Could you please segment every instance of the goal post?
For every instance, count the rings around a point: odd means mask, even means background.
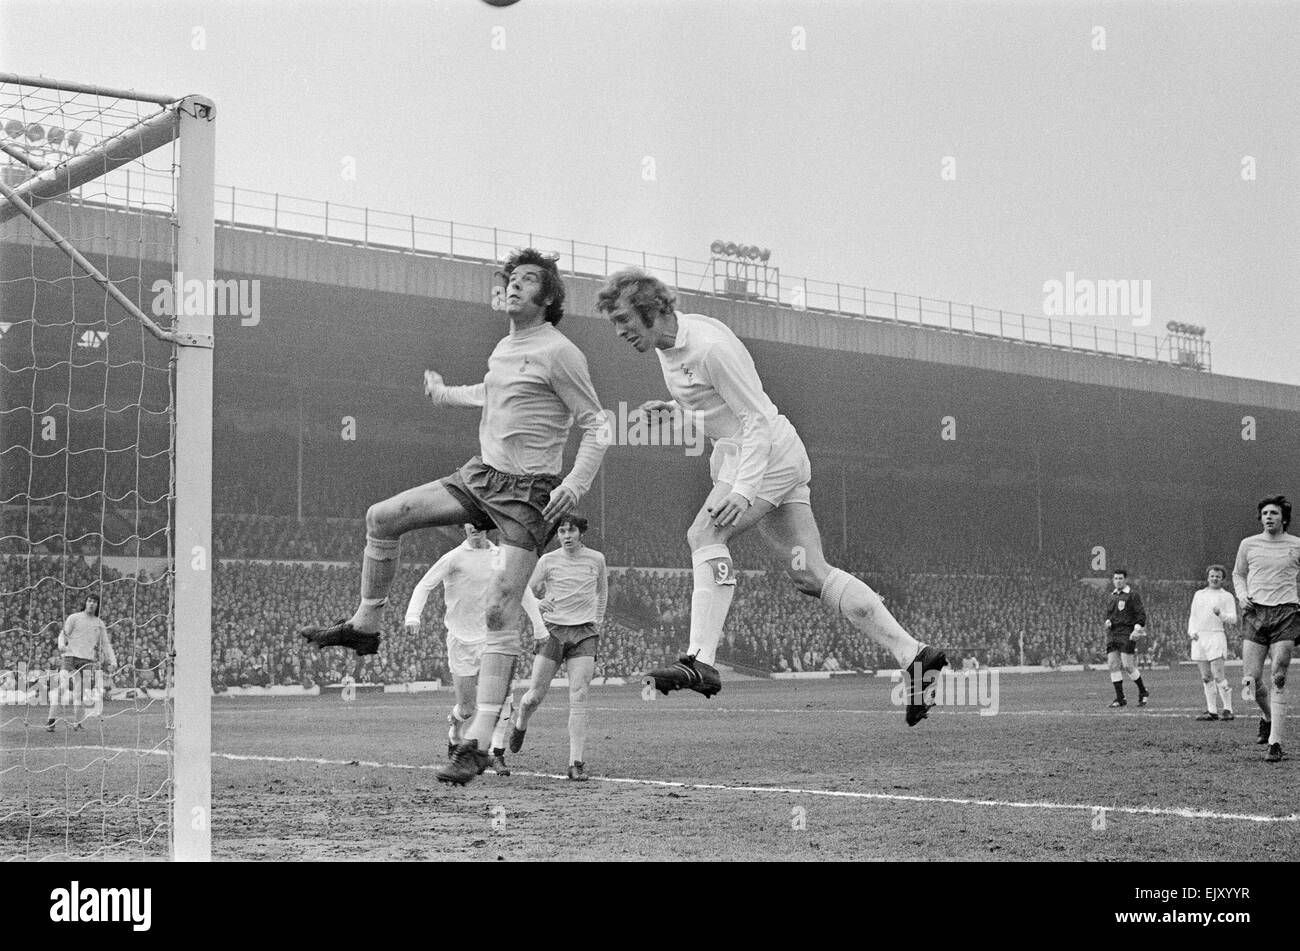
[[[175,469],[176,544],[175,549],[175,624],[173,857],[185,861],[209,861],[211,853],[211,610],[213,567],[212,534],[213,314],[215,163],[215,135],[212,103],[191,97],[178,108],[180,178],[177,193],[177,275],[201,282],[205,304],[200,313],[189,313],[189,307],[179,307],[175,330],[184,342],[176,346]],[[188,298],[175,286],[171,299],[178,303]]]
[[[0,824],[26,831],[0,837],[0,858],[147,857],[164,840],[170,859],[205,862],[211,858],[211,689],[213,324],[215,108],[205,97],[154,96],[93,85],[0,73],[0,373],[10,394],[0,398],[0,462],[0,554],[5,571],[0,587],[0,675]],[[30,699],[54,681],[50,671],[28,678],[28,662],[48,658],[51,615],[77,610],[77,599],[102,590],[116,593],[109,640],[126,635],[109,681],[124,680],[132,705],[99,715],[99,738],[39,746],[30,735],[46,718]],[[151,275],[171,281],[160,308]],[[103,430],[99,446],[85,440],[98,422]],[[84,733],[79,690],[73,724]],[[83,289],[88,279],[102,292],[98,302]],[[166,760],[165,778],[155,777],[160,757]],[[30,405],[19,405],[19,391],[30,391]],[[53,703],[47,732],[56,732]]]

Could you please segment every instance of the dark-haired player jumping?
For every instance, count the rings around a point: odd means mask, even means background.
[[[798,432],[767,396],[747,348],[725,324],[708,316],[677,312],[675,295],[662,281],[635,268],[611,274],[598,296],[597,309],[608,316],[617,334],[641,353],[656,352],[672,401],[647,401],[638,409],[644,413],[691,413],[714,445],[710,465],[714,486],[688,532],[694,573],[689,650],[673,665],[646,675],[663,694],[686,687],[709,697],[722,689],[714,660],[736,584],[728,542],[754,526],[786,564],[786,573],[799,591],[820,600],[889,652],[910,681],[905,720],[910,727],[925,717],[933,703],[934,692],[923,690],[948,662],[942,651],[920,644],[892,616],[877,593],[858,578],[826,562],[810,502],[811,465]]]
[[[1265,761],[1278,762],[1284,757],[1282,746],[1286,714],[1285,683],[1295,641],[1300,634],[1300,538],[1286,532],[1291,519],[1292,504],[1281,495],[1262,499],[1256,506],[1263,532],[1241,540],[1233,569],[1234,589],[1241,609],[1243,677],[1243,700],[1254,698],[1263,714],[1259,724],[1257,743],[1268,745]],[[1263,683],[1263,665],[1266,655],[1272,663],[1271,686]]]
[[[479,675],[475,717],[450,761],[437,771],[439,781],[461,784],[471,781],[491,759],[488,749],[520,651],[521,596],[540,554],[554,533],[556,520],[574,508],[590,486],[604,456],[603,417],[583,352],[553,326],[562,318],[565,289],[553,257],[530,248],[513,254],[504,265],[504,308],[510,319],[510,333],[494,347],[483,382],[465,386],[446,386],[438,373],[425,371],[425,391],[436,406],[481,407],[480,453],[450,476],[406,491],[370,507],[366,515],[367,541],[364,556],[360,605],[352,618],[326,628],[306,628],[299,633],[312,645],[353,647],[359,655],[378,652],[380,620],[398,564],[400,536],[424,527],[467,524],[500,530],[501,566],[491,579],[486,599],[486,632]],[[572,470],[561,480],[562,452],[574,421],[585,431]]]

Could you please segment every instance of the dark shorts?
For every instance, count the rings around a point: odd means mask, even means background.
[[[1242,619],[1245,630],[1243,638],[1265,646],[1281,641],[1289,640],[1295,642],[1300,636],[1300,604],[1290,603],[1279,605],[1253,605],[1243,612]]]
[[[557,524],[545,522],[542,515],[552,491],[561,481],[559,476],[547,474],[533,474],[521,475],[501,472],[485,464],[477,455],[467,462],[455,473],[438,480],[471,516],[467,521],[480,530],[499,529],[501,543],[541,553],[556,532]]]
[[[1131,638],[1126,638],[1122,637],[1111,637],[1107,639],[1106,650],[1107,654],[1114,652],[1118,652],[1126,654],[1133,654],[1137,653],[1137,643],[1135,639]]]
[[[579,625],[569,625],[547,624],[550,635],[539,648],[537,653],[558,665],[567,659],[586,656],[597,657],[598,633],[592,623]]]
[[[63,656],[61,663],[61,669],[63,672],[75,674],[88,669],[92,669],[96,667],[94,660],[69,656]]]

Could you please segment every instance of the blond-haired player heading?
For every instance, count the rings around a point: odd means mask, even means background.
[[[687,687],[709,697],[722,689],[714,658],[737,583],[727,542],[754,527],[786,564],[786,573],[800,592],[819,599],[889,652],[910,681],[905,720],[910,727],[926,717],[934,694],[923,689],[948,662],[943,652],[917,642],[886,609],[879,595],[861,580],[826,562],[810,502],[811,464],[798,433],[765,392],[748,349],[726,325],[711,317],[676,311],[676,296],[661,280],[634,268],[612,274],[598,295],[597,310],[607,315],[618,335],[641,353],[655,352],[672,400],[646,402],[638,409],[646,413],[691,413],[714,446],[709,466],[714,485],[687,534],[694,574],[689,649],[674,666],[649,672],[647,677],[663,693]]]

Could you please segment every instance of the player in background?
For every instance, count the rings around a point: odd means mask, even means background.
[[[346,646],[362,654],[377,653],[382,612],[397,568],[401,535],[419,528],[470,523],[484,530],[495,527],[500,531],[501,567],[492,577],[486,599],[486,632],[478,683],[475,716],[452,760],[437,771],[439,782],[469,783],[491,759],[487,749],[510,686],[510,676],[520,651],[521,597],[538,557],[553,535],[555,520],[572,510],[591,485],[605,453],[604,416],[591,382],[585,355],[554,326],[562,318],[565,289],[553,257],[530,248],[513,253],[503,266],[505,310],[510,319],[510,333],[493,349],[484,380],[474,385],[448,386],[434,370],[425,372],[425,392],[437,407],[481,407],[479,434],[481,452],[451,475],[401,493],[370,507],[366,515],[367,540],[363,560],[360,604],[351,618],[326,628],[304,628],[300,633],[312,646]],[[585,431],[571,471],[561,479],[564,448],[574,421]]]
[[[94,673],[99,662],[106,662],[110,670],[116,667],[117,661],[105,624],[100,617],[100,598],[92,593],[86,597],[83,610],[68,616],[58,637],[58,648],[61,655],[61,662],[57,685],[50,690],[47,732],[54,732],[61,705],[61,699],[65,692],[70,695],[74,709],[73,731],[83,731],[85,677],[87,672]]]
[[[1195,719],[1202,721],[1233,720],[1234,715],[1232,708],[1232,692],[1224,671],[1224,665],[1227,654],[1227,640],[1225,624],[1235,623],[1237,619],[1234,597],[1222,587],[1227,572],[1221,564],[1207,567],[1207,585],[1194,594],[1189,612],[1188,633],[1191,640],[1191,659],[1196,662],[1201,676],[1207,710]]]
[[[465,541],[440,557],[415,586],[406,609],[405,628],[417,637],[421,629],[421,616],[431,593],[439,584],[444,586],[446,642],[448,661],[457,701],[448,715],[448,756],[453,755],[456,746],[462,742],[464,726],[474,718],[478,677],[486,631],[486,599],[492,575],[499,565],[500,549],[488,539],[487,533],[470,524],[465,524]],[[491,741],[492,768],[498,775],[509,776],[509,770],[504,760],[505,732],[509,726],[511,713],[508,696]],[[536,630],[545,630],[535,595],[526,587],[522,599],[522,606]]]
[[[513,753],[521,750],[529,720],[544,700],[559,664],[566,663],[569,692],[569,780],[587,781],[584,752],[588,718],[588,694],[608,598],[608,574],[604,554],[584,545],[581,538],[589,526],[585,518],[570,513],[560,519],[557,534],[561,547],[541,556],[528,585],[532,592],[546,595],[541,607],[549,634],[535,653],[530,685],[520,702],[517,724],[511,729],[510,748]]]
[[[693,414],[702,431],[714,442],[709,468],[714,485],[687,534],[694,576],[689,649],[675,665],[648,673],[662,693],[687,687],[709,697],[722,689],[714,659],[737,584],[728,543],[754,526],[786,565],[786,573],[799,591],[820,600],[889,652],[909,680],[909,693],[905,719],[910,727],[925,717],[934,702],[922,689],[948,662],[943,652],[917,642],[886,609],[879,595],[858,578],[826,562],[810,502],[810,462],[799,434],[766,393],[747,348],[725,324],[708,316],[677,312],[675,293],[658,279],[634,268],[611,274],[598,296],[597,309],[608,316],[617,334],[640,352],[657,354],[671,400],[644,402],[638,411],[649,414]]]
[[[1253,696],[1262,712],[1256,743],[1268,745],[1265,761],[1278,762],[1284,757],[1282,746],[1286,714],[1285,683],[1295,640],[1300,634],[1300,538],[1286,532],[1291,519],[1292,505],[1283,495],[1265,498],[1256,505],[1263,532],[1241,540],[1234,565],[1233,580],[1242,620],[1243,699],[1248,701]],[[1263,683],[1263,665],[1266,655],[1272,662],[1271,686]]]
[[[1108,705],[1113,708],[1127,706],[1123,686],[1123,676],[1126,672],[1138,690],[1138,706],[1147,706],[1149,693],[1136,662],[1137,640],[1145,636],[1146,612],[1139,593],[1128,584],[1127,571],[1121,567],[1112,572],[1113,590],[1108,595],[1104,625],[1107,635],[1106,649],[1111,681],[1115,692],[1115,699]]]

